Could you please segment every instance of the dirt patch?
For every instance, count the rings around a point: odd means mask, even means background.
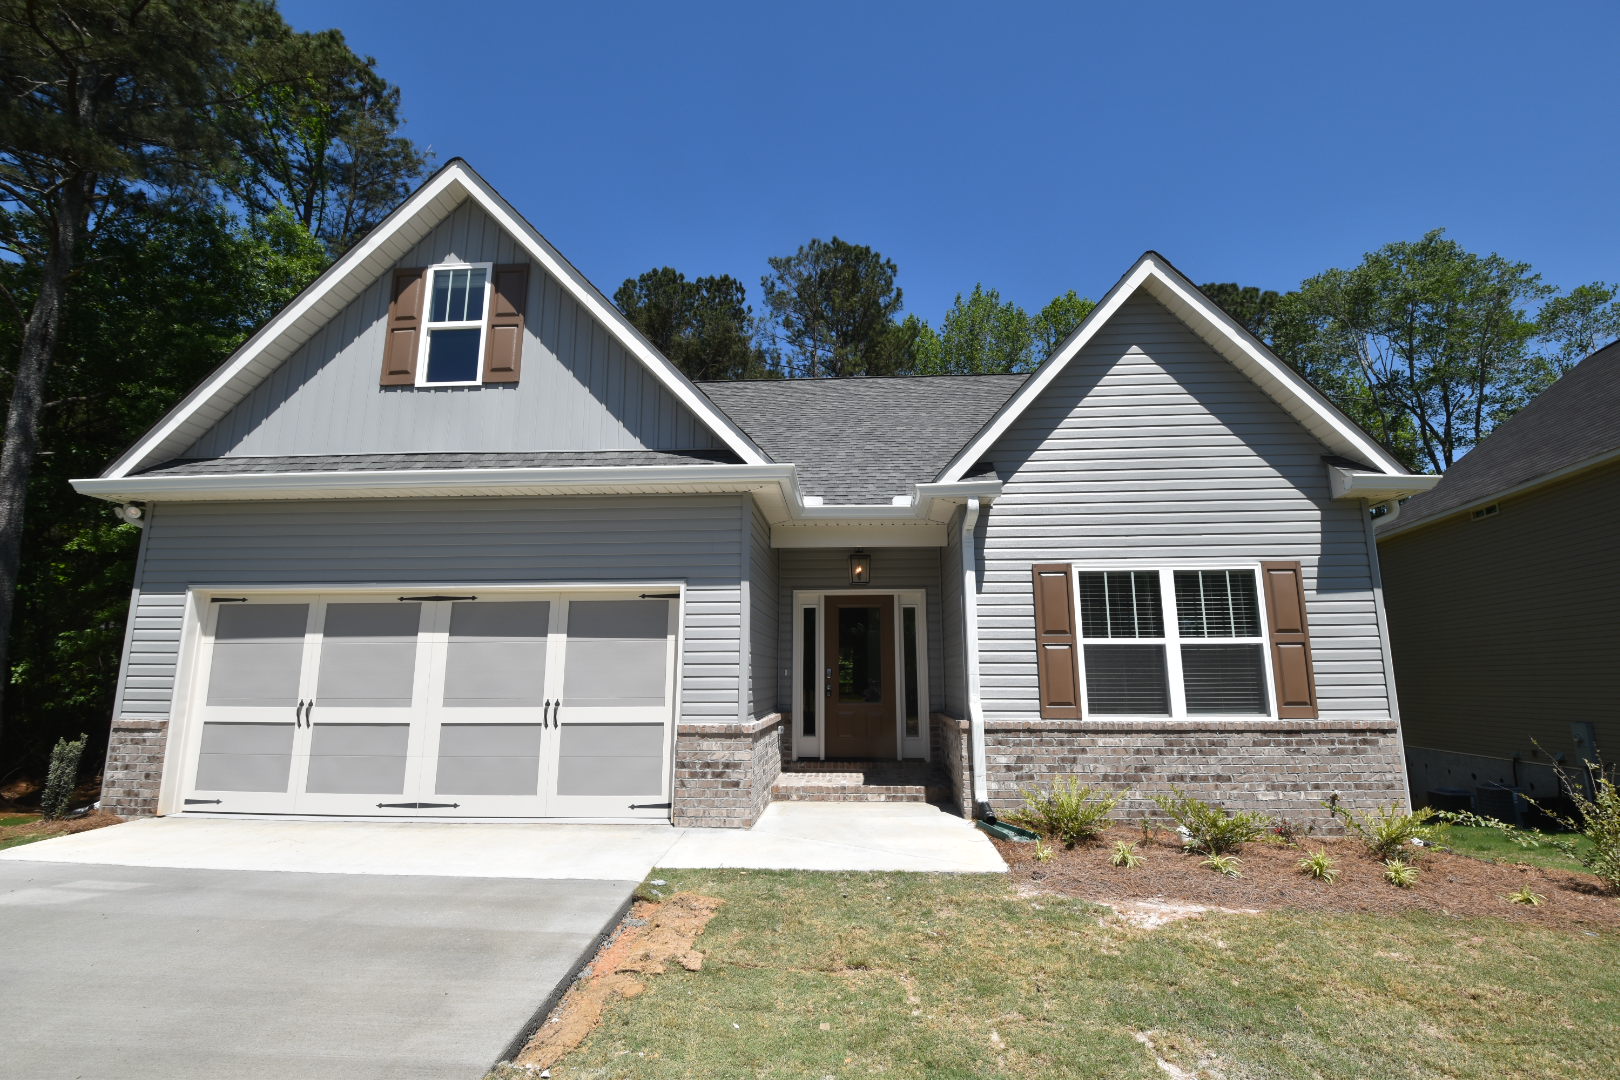
[[[519,1055],[514,1064],[532,1070],[548,1069],[574,1049],[598,1026],[605,1006],[615,998],[634,998],[646,990],[645,977],[664,973],[672,963],[692,972],[701,969],[705,957],[692,946],[724,901],[682,891],[661,902],[637,901],[626,919]]]
[[[54,821],[36,820],[0,827],[0,846],[28,837],[40,839],[83,832],[120,823],[123,819],[113,814],[102,811],[96,811],[82,816]]]
[[[1144,841],[1140,830],[1118,827],[1097,843],[1066,850],[1056,846],[1050,862],[1036,862],[1033,845],[994,841],[1009,865],[1014,881],[1040,890],[1108,904],[1147,902],[1171,909],[1189,906],[1219,909],[1270,910],[1289,908],[1377,914],[1422,910],[1462,917],[1493,916],[1564,928],[1620,928],[1620,897],[1605,893],[1595,876],[1550,868],[1499,864],[1430,849],[1418,855],[1419,880],[1406,890],[1385,881],[1383,864],[1352,839],[1308,837],[1297,846],[1268,842],[1246,844],[1240,854],[1243,869],[1239,877],[1227,877],[1200,866],[1200,857],[1184,854],[1177,836],[1159,830]],[[1332,885],[1308,878],[1296,867],[1302,855],[1319,850],[1329,853],[1341,874]],[[1114,840],[1138,841],[1145,864],[1132,869],[1114,867],[1107,861]],[[1511,903],[1505,896],[1526,887],[1546,898],[1540,906]]]

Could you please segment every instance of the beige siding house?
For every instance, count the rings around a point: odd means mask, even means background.
[[[1588,358],[1453,466],[1434,491],[1411,498],[1378,534],[1414,802],[1454,802],[1467,795],[1484,810],[1506,810],[1514,804],[1504,789],[1544,796],[1557,794],[1556,763],[1574,768],[1599,753],[1620,756],[1620,343]]]

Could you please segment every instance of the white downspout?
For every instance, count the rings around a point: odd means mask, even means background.
[[[974,806],[970,812],[973,817],[988,800],[987,770],[983,715],[980,700],[979,645],[977,629],[976,526],[980,511],[979,497],[969,497],[966,502],[961,538],[964,612],[963,623],[967,702],[972,762],[972,786]]]

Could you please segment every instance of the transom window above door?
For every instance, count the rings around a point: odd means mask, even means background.
[[[419,385],[477,385],[481,381],[488,300],[490,267],[484,265],[449,265],[430,267],[423,358],[418,367],[420,374]]]
[[[1077,570],[1082,678],[1087,712],[1094,716],[1271,716],[1266,636],[1256,568]]]

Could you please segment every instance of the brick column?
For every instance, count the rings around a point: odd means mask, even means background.
[[[774,713],[747,724],[679,724],[676,731],[674,788],[672,798],[672,821],[679,826],[747,828],[755,822],[771,800],[771,788],[780,772],[782,716]]]
[[[112,722],[101,795],[102,809],[125,818],[154,816],[157,812],[168,724],[167,719],[117,719]]]

